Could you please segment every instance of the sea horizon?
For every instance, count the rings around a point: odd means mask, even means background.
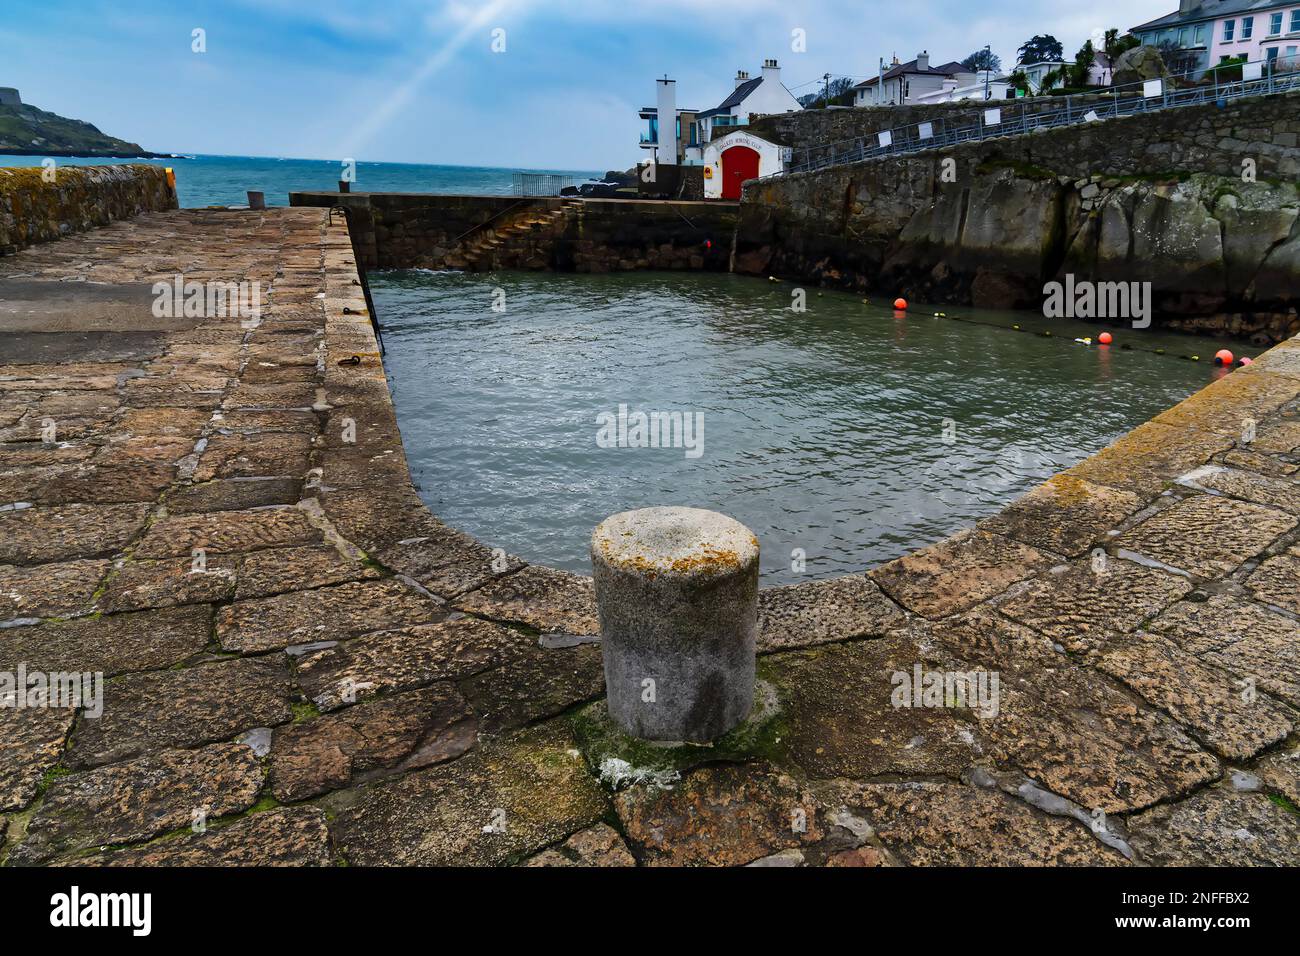
[[[175,170],[179,205],[186,208],[212,206],[247,206],[249,191],[262,191],[269,206],[288,205],[289,192],[336,190],[345,170],[340,160],[299,157],[256,156],[229,154],[175,153],[165,157],[53,157],[62,165],[110,165],[136,162],[170,166]],[[514,178],[515,173],[551,175],[567,178],[575,184],[603,177],[605,170],[590,170],[356,160],[351,188],[355,192],[424,192],[438,194],[487,195],[511,195],[515,193]],[[40,166],[48,154],[14,154],[4,157],[5,165]]]

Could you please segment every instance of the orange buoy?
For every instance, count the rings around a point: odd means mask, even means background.
[[[1215,366],[1232,366],[1234,359],[1233,353],[1227,349],[1221,349],[1215,353],[1214,362]]]
[[[894,308],[898,310],[906,310],[908,306],[907,302],[904,298],[900,297],[894,301]]]
[[[1111,333],[1103,331],[1098,337],[1099,344],[1107,345],[1111,344],[1113,340]]]

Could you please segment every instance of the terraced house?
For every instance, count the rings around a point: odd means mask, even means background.
[[[1180,61],[1189,68],[1199,72],[1226,61],[1244,57],[1247,61],[1268,60],[1278,69],[1295,69],[1300,58],[1300,4],[1293,0],[1182,0],[1177,11],[1132,28],[1131,32],[1139,37],[1144,44],[1160,47],[1171,46],[1177,49]]]

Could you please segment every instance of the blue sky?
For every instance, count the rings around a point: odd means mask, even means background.
[[[227,0],[220,2],[8,0],[0,26],[0,85],[19,86],[26,102],[93,123],[106,132],[163,151],[574,169],[627,168],[639,157],[637,107],[654,102],[654,78],[666,73],[677,80],[679,106],[710,108],[729,91],[738,67],[756,75],[764,57],[778,58],[786,85],[800,96],[825,73],[866,77],[880,56],[910,59],[923,47],[938,61],[960,58],[987,43],[1009,64],[1018,45],[1034,33],[1054,33],[1071,54],[1093,31],[1128,27],[1176,9],[1176,0],[1034,0],[997,5],[935,0],[927,3],[747,0],[413,0]],[[806,31],[807,52],[791,52],[791,30]],[[206,53],[191,52],[193,29],[206,31]],[[493,30],[504,30],[505,52],[492,52]]]

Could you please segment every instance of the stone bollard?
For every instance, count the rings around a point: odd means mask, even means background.
[[[247,191],[248,203],[250,210],[262,210],[266,209],[264,192],[260,191],[251,191]]]
[[[630,735],[647,740],[701,743],[713,741],[741,723],[750,713],[754,697],[759,546],[755,535],[741,523],[715,512],[686,507],[656,507],[619,513],[604,520],[593,532],[591,549],[609,712],[615,724]]]

